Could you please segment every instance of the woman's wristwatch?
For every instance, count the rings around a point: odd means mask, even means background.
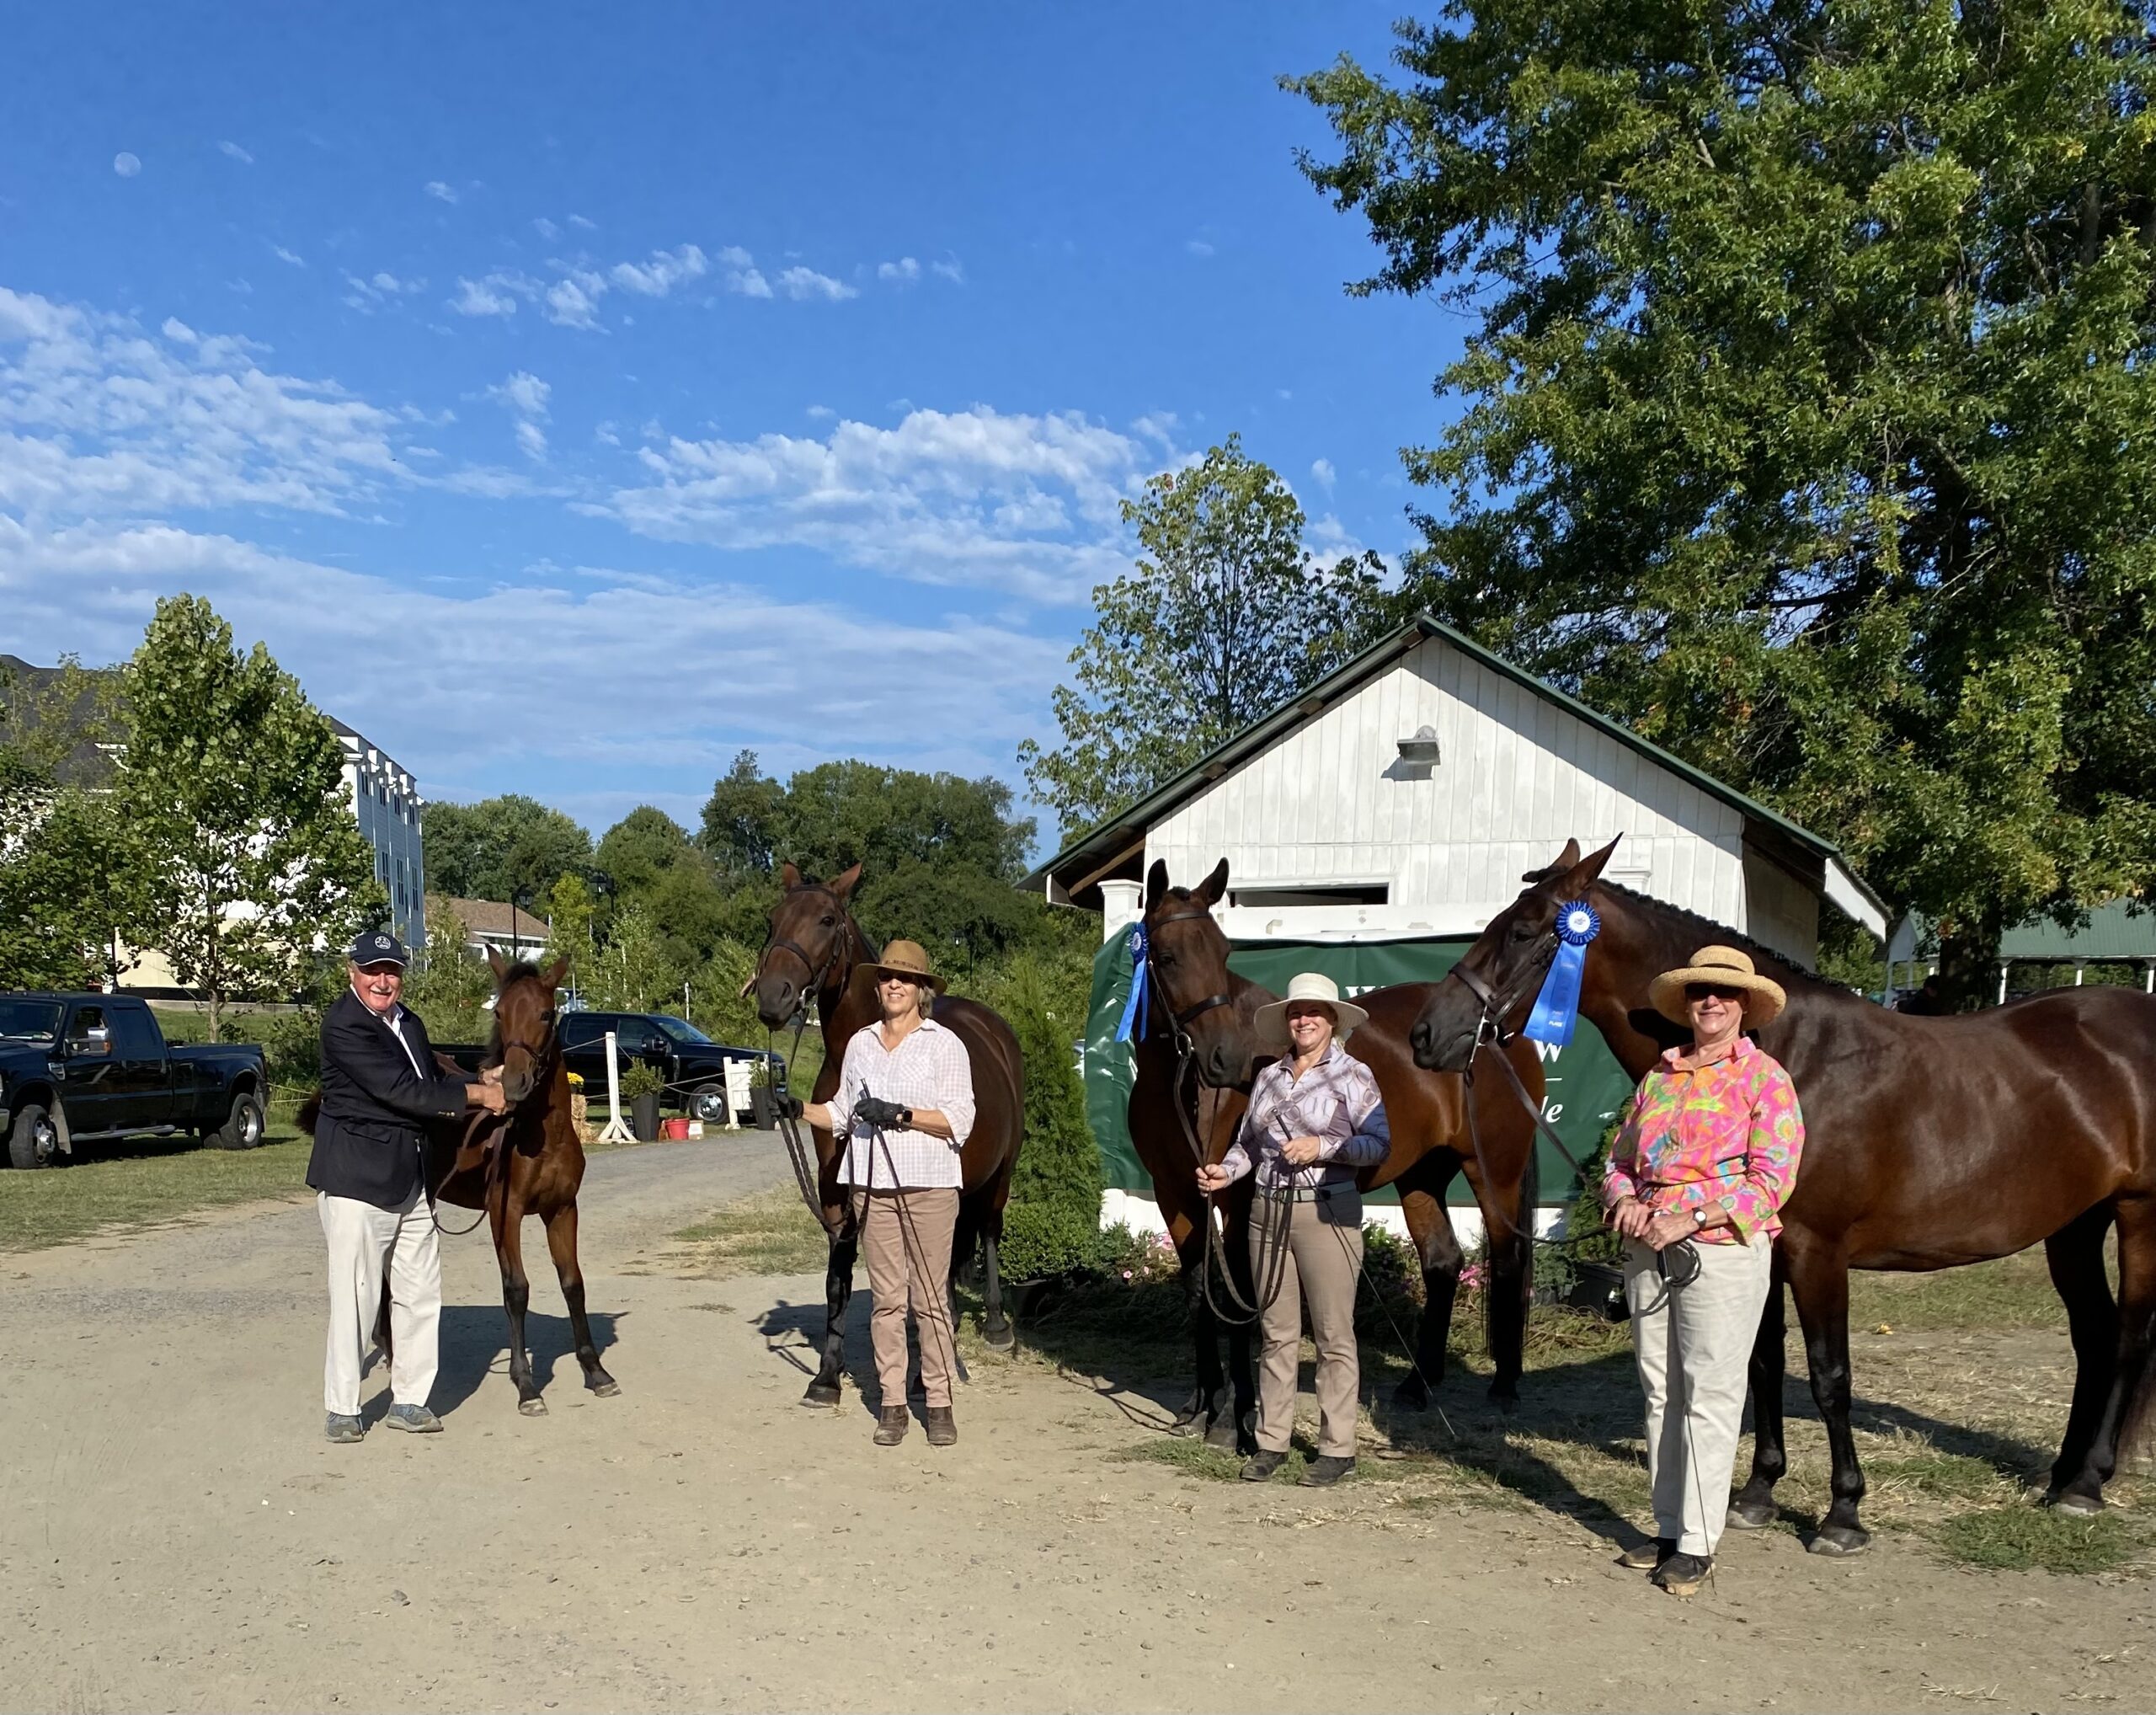
[[[1695,1231],[1704,1231],[1708,1223],[1709,1213],[1705,1205],[1695,1206],[1689,1211]]]

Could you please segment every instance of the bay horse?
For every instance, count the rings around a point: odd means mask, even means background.
[[[603,1366],[590,1324],[577,1244],[579,1193],[586,1159],[573,1114],[572,1091],[556,1030],[555,994],[570,964],[566,956],[543,970],[525,961],[511,962],[490,945],[487,953],[498,984],[493,1028],[483,1064],[500,1067],[506,1113],[438,1122],[427,1129],[425,1172],[430,1207],[447,1204],[485,1213],[497,1256],[509,1328],[510,1374],[517,1388],[520,1413],[542,1416],[547,1409],[535,1378],[524,1335],[530,1289],[521,1255],[522,1221],[531,1214],[541,1218],[566,1303],[585,1386],[599,1397],[616,1397],[621,1388]],[[385,1355],[390,1349],[387,1281],[374,1335]],[[320,1099],[318,1091],[302,1108],[299,1123],[311,1134]],[[451,1077],[464,1075],[454,1062],[438,1054],[440,1069]]]
[[[2068,1313],[2078,1376],[2047,1500],[2066,1513],[2095,1513],[2121,1454],[2151,1422],[2151,1319],[2156,1317],[2156,1004],[2138,992],[2106,986],[2058,990],[1974,1014],[1922,1017],[1889,1012],[1700,916],[1599,879],[1617,841],[1583,859],[1576,839],[1491,924],[1430,999],[1412,1028],[1416,1060],[1428,1068],[1465,1070],[1493,1023],[1507,1028],[1529,1009],[1555,952],[1560,905],[1582,898],[1601,914],[1601,932],[1588,945],[1580,1007],[1635,1080],[1685,1034],[1647,1005],[1648,983],[1710,942],[1739,944],[1788,992],[1786,1010],[1753,1036],[1793,1077],[1806,1138],[1774,1259],[1774,1279],[1749,1366],[1756,1439],[1749,1478],[1731,1500],[1730,1525],[1754,1529],[1774,1521],[1773,1488],[1784,1472],[1784,1283],[1794,1297],[1832,1459],[1832,1504],[1809,1548],[1847,1556],[1868,1545],[1858,1514],[1865,1487],[1851,1435],[1848,1306],[1849,1270],[1927,1271],[2004,1257],[2041,1242]],[[2117,1227],[2120,1285],[2114,1301],[2103,1248]]]
[[[1409,1372],[1394,1391],[1396,1405],[1425,1410],[1443,1374],[1463,1258],[1445,1201],[1453,1178],[1465,1172],[1483,1216],[1488,1246],[1487,1330],[1494,1370],[1489,1396],[1504,1409],[1517,1402],[1532,1280],[1533,1222],[1538,1193],[1533,1119],[1508,1091],[1492,1084],[1470,1090],[1459,1076],[1433,1076],[1416,1065],[1407,1033],[1437,986],[1406,983],[1356,996],[1370,1016],[1342,1046],[1373,1071],[1386,1109],[1392,1141],[1385,1159],[1356,1176],[1364,1191],[1396,1185],[1424,1279],[1425,1307]],[[1210,1088],[1247,1093],[1262,1055],[1255,1031],[1255,1012],[1277,997],[1228,969],[1231,945],[1211,913],[1225,892],[1230,867],[1225,858],[1196,889],[1171,887],[1165,863],[1156,861],[1148,872],[1145,919],[1153,970],[1168,1023],[1187,1036],[1199,1081]],[[1193,1224],[1202,1242],[1202,1202],[1194,1186],[1195,1162],[1179,1127],[1168,1148],[1155,1119],[1142,1139],[1138,1125],[1139,1085],[1133,1084],[1133,1139],[1154,1178],[1164,1215]],[[1545,1087],[1541,1061],[1531,1044],[1518,1042],[1508,1059],[1539,1108]],[[1218,1129],[1209,1146],[1214,1161],[1233,1142],[1233,1128]],[[1211,1317],[1198,1322],[1202,1387]],[[1247,1242],[1230,1238],[1229,1252],[1247,1260]],[[1230,1222],[1249,1219],[1247,1201]]]
[[[819,1017],[825,1055],[810,1100],[827,1103],[837,1088],[846,1044],[860,1029],[881,1019],[873,987],[854,980],[855,972],[878,956],[848,907],[862,867],[857,863],[827,883],[805,879],[790,861],[780,868],[784,890],[771,915],[768,937],[749,986],[766,1028],[776,1031],[814,1002]],[[993,1349],[1009,1349],[1016,1341],[1003,1306],[999,1256],[1004,1216],[1024,1131],[1024,1069],[1016,1035],[1001,1016],[977,1001],[945,994],[934,999],[932,1018],[959,1038],[968,1051],[976,1106],[974,1124],[961,1152],[962,1181],[948,1286],[978,1248],[983,1256],[984,1337]],[[834,1405],[840,1400],[845,1322],[859,1238],[848,1190],[837,1178],[844,1157],[830,1132],[814,1128],[818,1213],[827,1234],[826,1322],[819,1365],[803,1395],[804,1405]]]

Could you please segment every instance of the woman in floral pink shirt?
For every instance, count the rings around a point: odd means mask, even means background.
[[[1771,1021],[1785,1005],[1785,993],[1738,949],[1710,945],[1650,986],[1656,1009],[1693,1030],[1692,1046],[1670,1050],[1641,1081],[1612,1146],[1602,1194],[1609,1225],[1627,1240],[1625,1275],[1640,1373],[1646,1399],[1646,1444],[1657,1536],[1620,1557],[1621,1565],[1652,1568],[1655,1581],[1674,1595],[1691,1595],[1707,1577],[1724,1520],[1746,1390],[1748,1360],[1771,1280],[1771,1246],[1799,1167],[1804,1137],[1801,1108],[1787,1071],[1742,1033]]]

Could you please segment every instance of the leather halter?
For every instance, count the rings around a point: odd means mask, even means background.
[[[802,991],[803,1011],[809,997],[819,995],[848,948],[850,938],[842,922],[836,930],[831,950],[819,964],[793,940],[776,935],[775,919],[759,959],[759,967],[773,951],[782,951],[795,958],[808,974],[808,980]],[[812,883],[789,892],[789,898],[795,893],[814,892],[830,899],[842,920],[851,916],[845,901],[825,885]],[[850,960],[839,979],[841,988],[851,974]]]
[[[1188,1025],[1198,1018],[1215,1008],[1232,1004],[1232,996],[1225,991],[1204,996],[1187,1007],[1170,1012],[1171,1023],[1178,1038],[1187,1038]],[[1149,924],[1148,959],[1149,967],[1153,964],[1150,938],[1150,927],[1187,921],[1214,922],[1210,909],[1200,908],[1174,912],[1154,920]],[[1158,986],[1161,981],[1155,969],[1150,978]]]

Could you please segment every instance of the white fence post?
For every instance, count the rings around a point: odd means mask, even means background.
[[[602,1143],[625,1144],[634,1141],[633,1135],[623,1121],[621,1109],[616,1034],[610,1029],[605,1035],[610,1114],[608,1122],[596,1141]]]

